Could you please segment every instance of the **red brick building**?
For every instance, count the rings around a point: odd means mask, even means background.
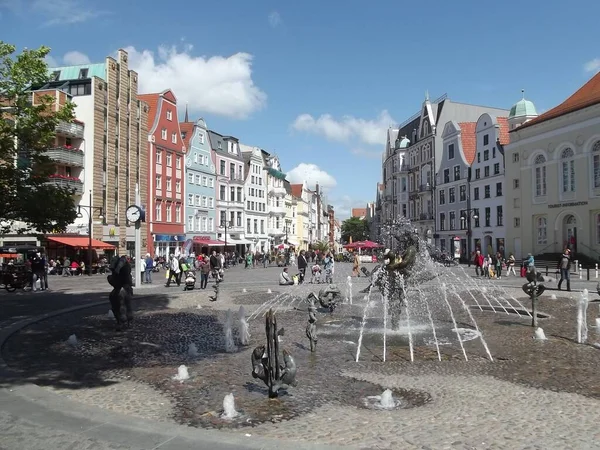
[[[185,180],[184,165],[185,146],[182,140],[177,111],[177,99],[171,90],[166,90],[160,93],[139,95],[139,99],[149,104],[148,122],[148,194],[146,212],[148,252],[152,255],[166,256],[182,246],[185,240],[184,217]]]

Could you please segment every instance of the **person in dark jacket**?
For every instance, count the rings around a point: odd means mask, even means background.
[[[132,302],[133,291],[132,286],[133,282],[132,277],[132,268],[129,260],[126,256],[114,257],[110,267],[112,273],[106,278],[113,289],[109,295],[109,299],[111,304],[111,308],[117,322],[117,330],[120,332],[125,325],[129,326],[133,319]]]
[[[570,274],[571,260],[570,249],[566,248],[558,263],[558,267],[560,271],[560,276],[561,274],[560,280],[558,283],[558,289],[561,290],[561,285],[563,281],[566,281],[567,287],[567,291],[571,291],[570,282]]]
[[[304,280],[305,276],[306,269],[308,264],[305,254],[305,250],[301,250],[299,255],[297,259],[297,264],[299,272],[299,284],[302,284]]]

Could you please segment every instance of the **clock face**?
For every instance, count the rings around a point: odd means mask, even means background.
[[[126,218],[131,222],[136,222],[140,220],[141,216],[141,211],[139,207],[134,205],[131,206],[126,209]]]

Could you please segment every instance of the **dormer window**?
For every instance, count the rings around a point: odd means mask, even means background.
[[[59,71],[54,71],[52,75],[52,80],[55,81],[59,81],[61,72]]]
[[[166,112],[166,116],[167,120],[172,121],[172,112],[171,110],[167,110]]]
[[[88,78],[88,68],[82,68],[84,69],[80,69],[79,74],[79,79],[84,79]]]

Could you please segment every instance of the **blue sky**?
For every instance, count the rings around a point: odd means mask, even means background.
[[[600,54],[597,18],[600,14],[600,1],[564,1],[526,2],[522,1],[484,2],[474,0],[415,2],[379,0],[370,4],[363,1],[235,1],[203,2],[180,0],[171,4],[157,1],[138,2],[79,0],[0,0],[0,27],[3,39],[20,47],[51,46],[53,63],[99,62],[119,48],[127,48],[145,93],[172,88],[182,104],[189,103],[191,119],[202,115],[213,130],[238,137],[245,144],[258,146],[279,155],[284,170],[296,179],[321,180],[340,216],[347,216],[350,206],[362,206],[373,199],[381,173],[381,160],[386,128],[418,112],[426,90],[434,98],[446,92],[455,101],[509,108],[520,96],[521,88],[542,112],[561,102],[600,69]]]

